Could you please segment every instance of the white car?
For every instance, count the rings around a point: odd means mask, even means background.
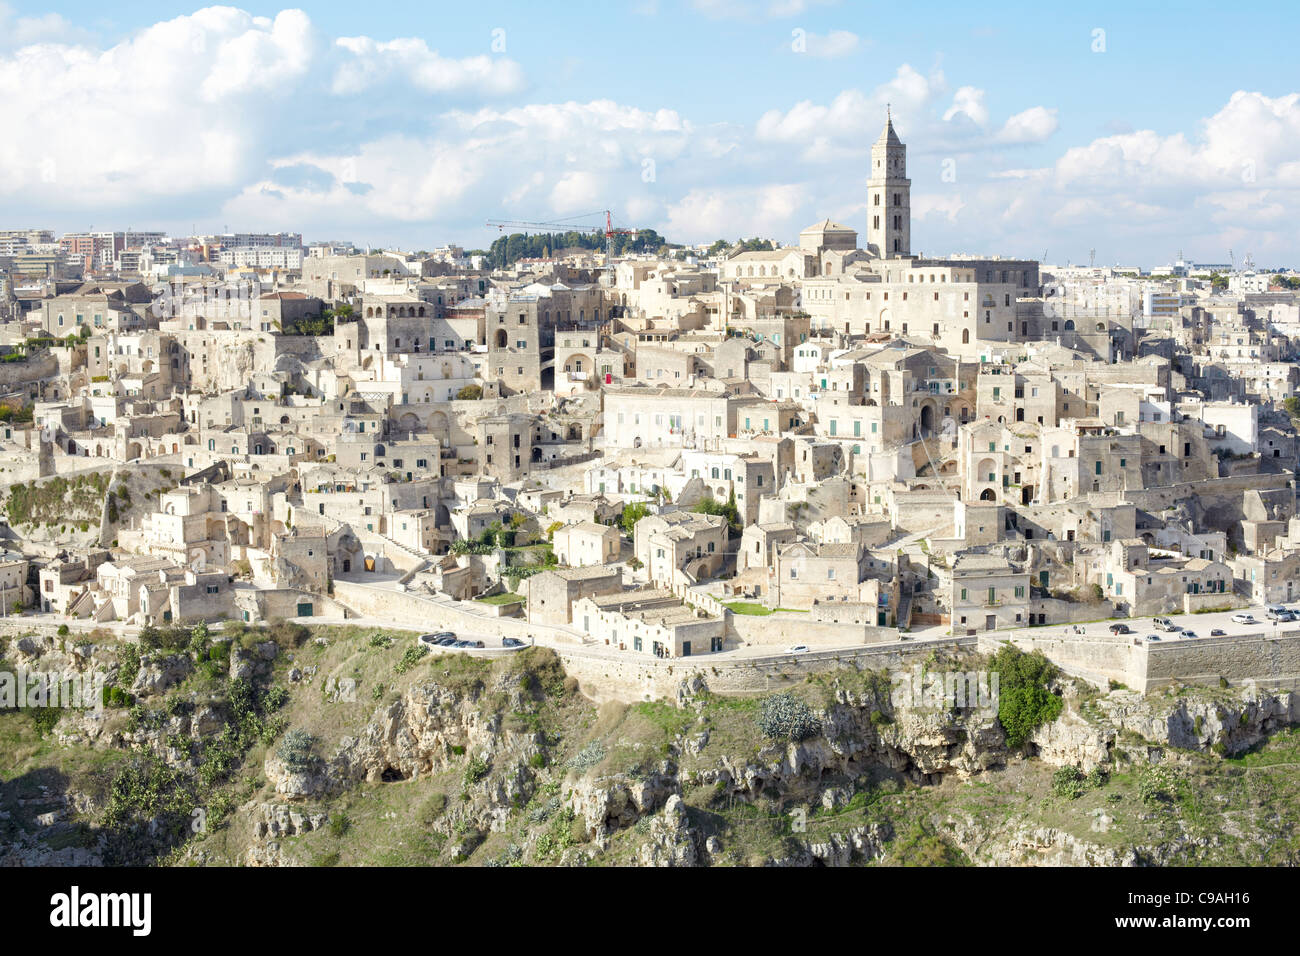
[[[1258,623],[1250,613],[1238,613],[1231,616],[1231,622],[1244,625],[1252,625]]]
[[[810,651],[810,648],[806,645],[799,644],[790,646],[786,650],[787,653],[795,654],[800,653],[806,653]]]

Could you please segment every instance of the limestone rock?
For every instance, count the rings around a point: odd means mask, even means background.
[[[139,698],[163,694],[171,687],[183,680],[193,671],[193,665],[189,656],[185,654],[176,654],[153,660],[142,660],[140,667],[130,689],[131,693]]]

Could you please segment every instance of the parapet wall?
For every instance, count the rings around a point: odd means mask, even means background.
[[[546,644],[579,644],[581,639],[571,631],[550,625],[528,622],[526,618],[497,617],[486,605],[481,609],[449,600],[432,600],[427,596],[336,579],[334,583],[334,599],[359,616],[379,618],[424,631],[445,629],[487,636],[514,637],[527,641],[531,636]]]
[[[1066,673],[1104,687],[1112,680],[1136,690],[1145,690],[1147,684],[1146,667],[1147,648],[1140,638],[1130,635],[1111,636],[1063,635],[1053,630],[1052,635],[1043,631],[997,632],[983,632],[978,635],[978,647],[981,653],[991,654],[996,652],[1001,644],[1008,642],[1027,652],[1039,650]]]
[[[992,653],[1006,640],[1027,651],[1040,650],[1065,672],[1105,687],[1111,679],[1143,693],[1175,681],[1215,687],[1224,679],[1234,685],[1250,681],[1269,689],[1300,690],[1300,629],[1269,634],[1189,639],[1173,638],[1149,644],[1139,635],[1103,636],[1044,634],[1032,632],[986,632],[978,636],[980,652]]]
[[[920,641],[904,641],[853,648],[747,659],[709,655],[662,660],[649,656],[599,650],[556,648],[568,674],[577,678],[583,694],[599,702],[607,700],[635,701],[674,697],[681,680],[697,674],[702,675],[712,692],[724,694],[750,694],[777,691],[802,681],[809,675],[850,667],[868,670],[901,670],[937,651],[968,652],[975,650],[975,638],[946,638]]]
[[[1146,682],[1134,689],[1149,689],[1176,680],[1204,685],[1217,686],[1221,677],[1233,685],[1250,680],[1265,688],[1285,690],[1300,690],[1300,629],[1272,634],[1166,641],[1147,647]]]

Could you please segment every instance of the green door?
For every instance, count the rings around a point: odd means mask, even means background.
[[[297,606],[297,616],[302,617],[308,617],[313,616],[313,602],[300,602]]]

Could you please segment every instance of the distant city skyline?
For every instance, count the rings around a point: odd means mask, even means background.
[[[1259,28],[1288,10],[1281,3],[1235,19],[1204,3],[1150,13],[1110,2],[1044,16],[1026,3],[988,23],[962,5],[918,16],[907,8],[804,0],[645,0],[600,12],[509,3],[432,10],[415,4],[315,5],[309,10],[207,8],[173,4],[115,7],[111,20],[89,3],[0,3],[0,78],[12,93],[1,102],[4,228],[159,229],[175,234],[286,230],[384,248],[486,247],[499,233],[487,219],[554,221],[609,207],[626,227],[652,229],[684,244],[759,235],[792,244],[801,228],[827,217],[866,233],[868,152],[883,124],[886,102],[909,149],[913,253],[998,254],[1081,264],[1159,266],[1176,260],[1240,263],[1248,252],[1262,269],[1287,267],[1300,258],[1292,223],[1300,207],[1300,100],[1285,31]]]

